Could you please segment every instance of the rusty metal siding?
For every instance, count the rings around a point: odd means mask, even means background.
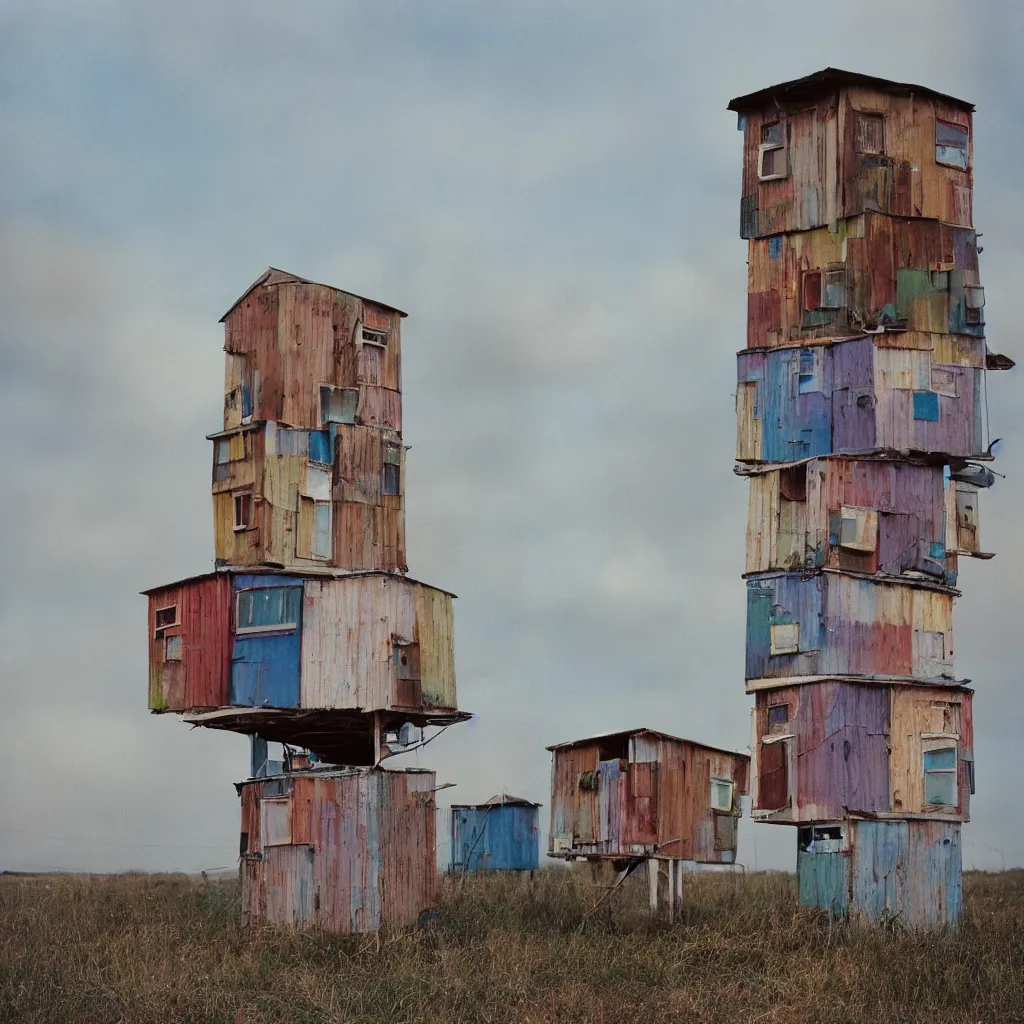
[[[243,830],[248,847],[243,874],[243,899],[247,923],[321,928],[345,935],[376,931],[383,925],[410,927],[436,898],[434,773],[419,770],[397,771],[370,769],[327,775],[299,776],[289,780],[252,780],[242,785]],[[292,843],[268,848],[259,842],[258,822],[260,801],[266,796],[284,796],[291,805]]]
[[[816,99],[790,102],[778,99],[743,111],[745,126],[743,162],[741,234],[744,238],[807,230],[866,212],[878,211],[896,216],[916,216],[971,227],[969,197],[972,186],[972,156],[966,171],[938,164],[935,158],[935,125],[937,118],[965,126],[969,132],[969,144],[973,146],[971,113],[930,96],[897,96],[870,88],[824,88]],[[777,121],[785,126],[787,176],[779,180],[758,181],[758,155],[764,124]],[[857,153],[858,113],[878,113],[885,119],[883,153]]]
[[[769,680],[821,676],[875,676],[896,680],[904,677],[953,686],[952,592],[827,572],[807,574],[775,574],[748,580],[747,667],[748,690],[770,686]],[[772,630],[781,625],[798,626],[798,650],[772,653]]]
[[[152,592],[149,597],[150,670],[150,705],[151,710],[182,711],[218,707],[226,703],[230,670],[231,632],[230,579],[224,574],[195,580]],[[156,638],[155,615],[156,609],[176,605],[178,625],[164,631],[164,638]],[[181,636],[181,660],[165,661],[165,640],[166,636]]]
[[[955,579],[955,567],[951,567],[946,556],[948,515],[943,467],[843,458],[820,458],[782,470],[771,470],[751,477],[747,528],[746,573],[821,567],[838,568],[898,575],[908,570],[926,573],[945,583]],[[865,562],[841,548],[834,524],[844,506],[877,511],[877,547],[874,555]],[[802,485],[795,497],[781,493],[788,480]]]
[[[551,818],[549,856],[623,857],[656,854],[660,857],[715,862],[731,862],[735,857],[735,828],[725,829],[716,821],[723,813],[711,809],[711,779],[731,780],[734,784],[734,809],[726,814],[732,819],[739,813],[737,797],[746,791],[749,757],[721,751],[680,739],[639,733],[631,736],[627,756],[600,759],[602,748],[598,739],[553,750]]]

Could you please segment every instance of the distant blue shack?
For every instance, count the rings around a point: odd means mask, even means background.
[[[539,868],[539,804],[502,793],[479,805],[454,805],[451,809],[451,871],[459,872],[485,870],[533,871]]]

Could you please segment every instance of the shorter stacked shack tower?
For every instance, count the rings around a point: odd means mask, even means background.
[[[452,594],[407,577],[404,512],[405,456],[402,434],[400,323],[405,314],[386,305],[270,268],[225,314],[226,375],[223,430],[212,435],[215,571],[145,592],[149,599],[149,707],[154,712],[178,712],[194,725],[246,734],[251,738],[251,777],[239,784],[244,920],[357,933],[413,923],[434,900],[437,885],[434,772],[419,769],[383,770],[385,757],[418,748],[425,729],[467,719],[456,707]],[[282,744],[283,758],[269,759],[270,743]]]
[[[954,672],[952,612],[959,556],[983,558],[978,531],[978,491],[993,484],[986,407],[986,371],[1014,365],[987,347],[978,239],[972,224],[972,105],[929,89],[828,69],[732,100],[744,138],[741,236],[749,240],[747,346],[738,356],[738,472],[748,477],[746,687],[754,696],[754,814],[763,821],[796,826],[801,902],[873,919],[893,917],[912,927],[947,925],[961,914],[961,830],[974,788],[972,690]]]

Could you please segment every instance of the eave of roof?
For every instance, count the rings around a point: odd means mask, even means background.
[[[970,112],[975,110],[974,104],[920,85],[898,82],[829,67],[801,78],[773,85],[732,99],[727,109],[739,112],[759,107],[772,100],[785,101],[796,101],[813,98],[827,92],[848,86],[862,86],[895,95],[925,95],[944,100]]]
[[[743,752],[673,735],[657,730],[642,727],[631,729],[610,731],[571,741],[564,742],[546,747],[547,750],[552,751],[585,745],[590,745],[596,741],[622,737],[630,737],[642,734],[651,735],[676,742],[686,743],[693,746],[749,759],[749,755]]]
[[[221,318],[219,322],[224,322],[227,318],[242,302],[250,293],[259,287],[288,283],[308,284],[329,288],[334,291],[343,293],[397,313],[403,318],[409,316],[405,312],[387,303],[328,285],[306,279],[274,267],[270,267],[253,282],[231,306]]]
[[[271,567],[259,565],[245,566],[228,565],[220,567],[210,572],[203,573],[141,591],[140,595],[147,596],[171,588],[210,579],[222,574],[233,575],[272,575],[310,579],[334,579],[338,580],[374,576],[383,576],[416,584],[445,594],[456,600],[457,594],[424,582],[407,575],[382,569],[347,570],[334,568],[294,567]]]

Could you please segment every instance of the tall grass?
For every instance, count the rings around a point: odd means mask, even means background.
[[[668,1021],[809,1024],[1024,1021],[1024,872],[966,876],[966,919],[954,935],[922,934],[839,925],[798,906],[787,875],[686,876],[684,920],[671,925],[647,916],[645,881],[629,882],[595,914],[583,920],[602,892],[585,870],[541,871],[529,890],[514,877],[473,875],[443,884],[441,925],[431,930],[358,938],[240,928],[237,884],[163,875],[0,877],[0,1021],[51,1024],[213,1022],[289,1022],[584,1022],[592,1024]]]

